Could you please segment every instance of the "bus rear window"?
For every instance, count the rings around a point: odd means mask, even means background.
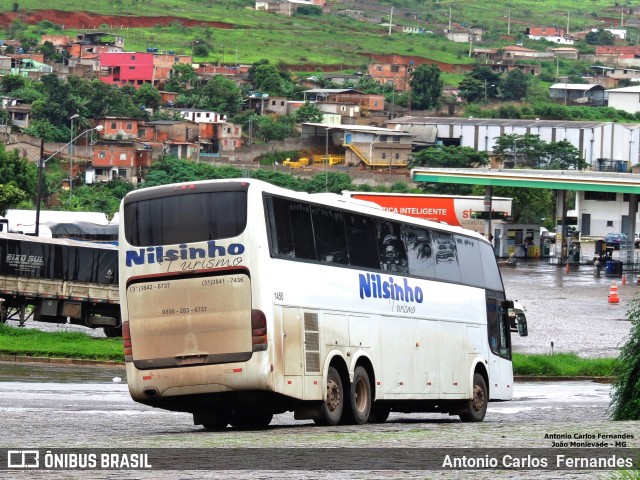
[[[157,198],[145,199],[125,204],[124,210],[125,236],[128,243],[135,246],[167,245],[196,242],[235,237],[245,230],[247,219],[247,191],[219,191],[211,192],[188,193]]]

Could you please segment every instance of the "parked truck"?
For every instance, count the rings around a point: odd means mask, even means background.
[[[31,317],[35,321],[84,325],[91,328],[102,328],[108,337],[121,335],[121,323],[118,286],[118,255],[116,246],[63,239],[40,238],[18,234],[0,233],[0,322],[5,323],[8,318],[18,316],[21,325]]]

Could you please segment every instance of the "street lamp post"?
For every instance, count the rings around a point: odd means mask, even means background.
[[[86,130],[72,139],[66,144],[60,148],[44,160],[44,138],[41,139],[40,152],[40,156],[38,164],[38,183],[36,205],[35,232],[35,236],[39,237],[40,212],[41,208],[42,192],[42,185],[44,169],[46,163],[76,140],[88,133],[95,131],[102,131],[104,127],[101,125],[97,125],[96,127]]]
[[[73,183],[73,161],[74,147],[73,143],[74,133],[74,124],[73,120],[79,117],[79,114],[75,114],[70,117],[70,131],[71,133],[70,138],[71,140],[69,144],[69,164],[70,162],[69,171],[70,175],[69,176],[69,193],[71,197]]]

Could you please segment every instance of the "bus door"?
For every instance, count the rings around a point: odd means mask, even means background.
[[[513,391],[513,376],[511,359],[512,355],[509,319],[509,306],[502,292],[487,291],[486,297],[487,313],[487,331],[489,346],[489,383],[490,399],[511,399]]]

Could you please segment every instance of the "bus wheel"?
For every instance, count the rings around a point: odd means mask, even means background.
[[[201,424],[206,430],[217,431],[225,429],[229,423],[231,415],[231,412],[225,409],[216,409],[215,413],[206,412],[204,415],[199,412],[194,413],[194,424],[198,425]]]
[[[387,407],[373,405],[370,412],[369,416],[368,423],[384,423],[388,418],[391,410]]]
[[[327,378],[327,393],[326,400],[322,408],[322,417],[313,420],[318,425],[325,425],[333,426],[338,424],[342,416],[344,405],[344,394],[342,382],[338,371],[333,367],[329,367]]]
[[[106,337],[110,338],[121,337],[122,335],[122,328],[120,327],[103,327],[103,331],[104,331]]]
[[[485,381],[482,375],[475,373],[474,375],[473,394],[472,398],[466,402],[464,412],[459,414],[460,418],[463,422],[481,422],[484,418],[486,413],[488,401],[488,394]]]
[[[234,411],[229,422],[234,428],[265,428],[270,424],[273,417],[273,414],[269,412],[256,412],[244,410]]]
[[[355,424],[363,424],[367,423],[370,414],[372,402],[371,387],[368,374],[364,367],[358,365],[354,372],[354,378],[350,390],[350,399],[351,413]]]

